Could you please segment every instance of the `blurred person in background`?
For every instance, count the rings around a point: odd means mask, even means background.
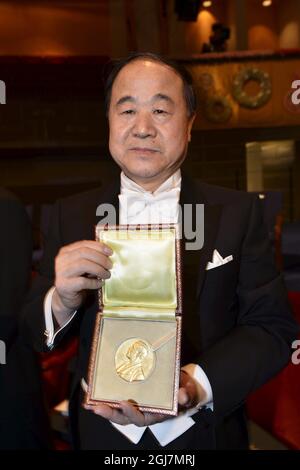
[[[0,188],[0,221],[1,225],[0,238],[0,338],[1,342],[0,381],[0,450],[27,449],[45,449],[50,447],[49,429],[47,413],[43,401],[37,356],[29,347],[24,344],[19,334],[18,325],[20,311],[30,282],[32,251],[32,234],[30,221],[24,207],[12,193]]]

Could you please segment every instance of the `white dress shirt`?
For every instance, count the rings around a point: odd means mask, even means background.
[[[179,207],[179,201],[181,186],[181,172],[178,170],[170,177],[157,189],[152,193],[147,191],[130,179],[122,172],[121,175],[121,192],[119,196],[119,218],[120,224],[172,223],[178,223]],[[189,364],[181,368],[184,370],[199,383],[206,393],[206,398],[198,403],[197,407],[188,410],[180,413],[177,417],[171,418],[159,423],[149,426],[151,431],[162,446],[164,446],[178,437],[196,423],[191,417],[203,406],[213,407],[213,399],[211,385],[204,371],[199,365],[193,364]],[[72,320],[76,313],[75,311],[66,324],[55,332],[52,315],[51,305],[54,288],[51,288],[46,295],[44,305],[47,342],[46,343],[50,349],[52,349],[56,335]],[[139,427],[133,424],[125,425],[121,425],[111,422],[111,424],[127,437],[132,442],[137,445],[147,427]]]

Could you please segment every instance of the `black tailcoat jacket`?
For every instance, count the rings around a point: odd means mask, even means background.
[[[164,449],[246,449],[248,444],[244,404],[248,394],[259,387],[280,370],[289,361],[291,345],[297,334],[297,327],[291,315],[282,279],[276,270],[262,218],[261,202],[253,195],[206,184],[183,175],[180,200],[180,204],[204,204],[204,246],[198,251],[183,251],[183,320],[182,365],[189,363],[199,364],[206,373],[212,388],[214,409],[201,409],[193,418],[196,423],[186,432],[168,445]],[[40,275],[36,280],[23,313],[23,333],[37,350],[45,350],[45,328],[43,304],[45,294],[54,283],[54,259],[61,247],[76,241],[94,238],[95,224],[100,221],[96,216],[96,209],[100,203],[112,203],[118,211],[118,196],[121,184],[117,181],[107,188],[94,190],[58,201],[54,209],[50,229],[46,240],[44,257],[41,264]],[[81,378],[86,376],[93,329],[97,312],[97,295],[92,291],[70,324],[56,336],[55,345],[71,334],[80,334],[80,348],[70,404],[71,429],[75,448],[90,449],[156,449],[160,446],[148,428],[140,441],[136,446],[114,428],[109,421],[82,409],[80,404],[83,396],[80,385]],[[215,248],[224,258],[232,254],[233,260],[214,269],[206,270],[207,263],[211,261]]]

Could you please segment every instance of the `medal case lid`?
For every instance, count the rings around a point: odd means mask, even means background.
[[[110,278],[104,281],[103,287],[99,289],[99,310],[107,315],[121,315],[130,316],[142,315],[168,317],[182,314],[181,245],[177,224],[149,224],[145,225],[131,225],[101,226],[96,228],[96,239],[106,244],[114,251],[110,258],[113,263]]]

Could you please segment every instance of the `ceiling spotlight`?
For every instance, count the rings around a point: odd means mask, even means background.
[[[263,0],[262,5],[265,7],[271,6],[272,4],[272,0]]]
[[[212,1],[210,0],[204,0],[203,3],[203,7],[207,8],[212,6]]]

